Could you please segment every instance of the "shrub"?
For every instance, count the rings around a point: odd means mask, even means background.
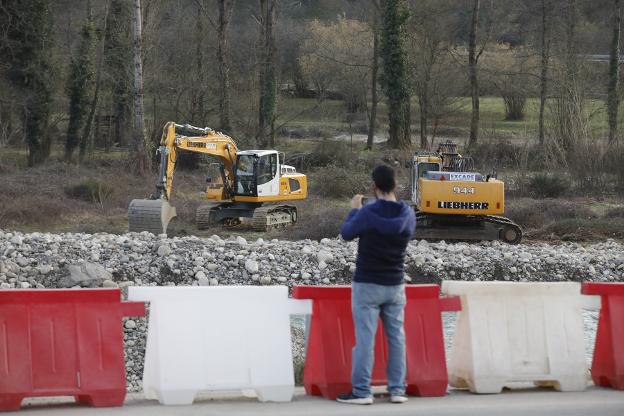
[[[596,216],[594,212],[585,204],[558,200],[539,200],[524,198],[508,201],[506,207],[506,215],[522,227],[536,229],[540,228],[547,224],[558,221],[570,219],[589,220]]]
[[[93,178],[85,178],[79,183],[65,188],[65,194],[72,198],[96,203],[103,205],[105,201],[107,201],[112,194],[114,189],[112,185],[105,181]]]
[[[534,197],[541,198],[556,198],[567,192],[570,188],[571,184],[565,177],[556,174],[538,173],[529,180],[529,191]]]
[[[357,166],[353,166],[333,164],[318,170],[312,183],[316,194],[326,197],[341,198],[349,198],[353,195],[359,193],[365,193],[369,191],[371,182],[370,170],[364,170]]]
[[[623,218],[624,220],[624,206],[621,206],[617,207],[611,208],[607,210],[604,216],[606,218]]]
[[[318,240],[325,238],[334,238],[339,235],[341,225],[345,218],[349,210],[345,197],[345,204],[341,205],[335,204],[329,204],[321,199],[313,197],[298,204],[299,214],[299,220],[297,224],[288,230],[287,234],[280,237],[295,240],[307,239]]]

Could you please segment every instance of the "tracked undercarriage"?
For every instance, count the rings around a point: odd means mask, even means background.
[[[297,210],[295,206],[291,205],[265,205],[254,203],[247,203],[234,202],[230,203],[224,203],[206,204],[199,207],[196,212],[196,227],[201,230],[221,225],[226,226],[235,226],[241,223],[240,218],[250,218],[251,227],[256,231],[267,231],[271,229],[284,227],[295,224],[297,220]]]
[[[522,231],[520,227],[509,219],[501,216],[487,215],[480,216],[474,215],[448,215],[430,214],[416,211],[416,230],[414,236],[416,239],[439,240],[465,240],[469,241],[490,240],[488,241],[497,240],[511,244],[518,244],[522,238]]]

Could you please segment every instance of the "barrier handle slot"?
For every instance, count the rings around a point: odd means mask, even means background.
[[[126,301],[120,303],[120,305],[122,316],[136,316],[140,317],[145,316],[146,312],[145,307],[145,303],[143,302]]]
[[[447,296],[439,298],[441,311],[456,312],[461,310],[461,300],[459,296]]]
[[[581,308],[587,310],[592,310],[597,311],[601,309],[601,296],[593,295],[582,295],[581,298]]]
[[[312,314],[312,301],[305,299],[288,299],[289,308],[289,315],[308,315]]]

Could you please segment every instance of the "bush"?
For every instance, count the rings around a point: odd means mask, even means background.
[[[623,238],[624,234],[624,219],[618,218],[599,218],[597,219],[567,219],[555,222],[547,226],[545,232],[559,236],[563,240],[577,241],[582,240],[593,239],[597,237]]]
[[[508,201],[506,205],[506,216],[507,216],[524,228],[540,229],[547,224],[558,221],[570,219],[577,219],[588,220],[596,216],[594,212],[585,204],[566,201],[554,200],[539,200],[525,198]]]
[[[358,166],[353,166],[332,164],[318,170],[312,182],[313,189],[317,195],[336,198],[349,198],[355,194],[368,192],[370,189],[371,179],[369,170],[358,169]]]
[[[323,140],[316,147],[307,159],[307,165],[313,167],[325,167],[331,164],[334,164],[344,166],[348,164],[352,161],[353,157],[349,144],[343,142]]]
[[[567,192],[571,186],[570,182],[565,177],[556,174],[538,173],[529,180],[529,191],[535,198],[556,198]]]
[[[617,207],[611,208],[607,210],[604,216],[606,218],[623,218],[624,220],[624,206],[621,206]]]
[[[71,198],[97,203],[101,205],[112,195],[114,189],[112,185],[105,181],[93,178],[84,178],[80,183],[65,188],[65,194]]]
[[[531,170],[535,170],[543,168],[544,164],[544,159],[543,154],[537,146],[516,145],[504,140],[494,140],[492,141],[478,144],[470,149],[466,149],[464,153],[468,156],[472,156],[475,161],[475,165],[480,169],[502,168],[525,168]]]
[[[349,210],[347,203],[347,197],[342,205],[334,203],[329,205],[325,200],[313,197],[298,204],[299,214],[299,220],[296,225],[289,229],[286,235],[279,236],[285,238],[292,240],[310,239],[315,240],[319,240],[323,238],[334,238],[339,235],[341,225],[345,218]]]

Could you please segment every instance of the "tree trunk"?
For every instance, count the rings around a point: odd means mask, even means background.
[[[470,131],[469,146],[472,146],[476,144],[478,140],[479,120],[479,95],[478,72],[478,59],[476,50],[480,8],[480,0],[474,0],[469,38],[469,77],[472,105],[472,109]]]
[[[427,117],[428,119],[427,110],[428,105],[427,100],[427,92],[423,91],[419,96],[420,120],[420,145],[421,149],[426,149],[428,143],[427,140]]]
[[[617,140],[619,96],[619,70],[620,48],[621,4],[619,0],[614,0],[613,33],[610,54],[609,79],[608,98],[608,113],[609,135],[609,144],[614,144]]]
[[[541,41],[540,86],[540,103],[538,127],[539,146],[543,148],[544,142],[544,124],[545,106],[547,98],[547,82],[550,47],[550,39],[548,39],[548,35],[549,21],[548,16],[549,9],[547,5],[548,0],[542,0],[541,4],[542,10]]]
[[[218,41],[217,56],[219,76],[219,105],[220,129],[226,132],[231,131],[230,112],[229,58],[229,49],[228,28],[233,9],[234,0],[218,0],[219,13],[217,30],[218,34]]]
[[[138,174],[144,175],[150,170],[151,166],[149,155],[147,153],[147,145],[144,131],[143,96],[143,81],[142,58],[142,27],[141,0],[134,0],[133,32],[134,56],[134,121],[132,166]]]
[[[275,55],[275,42],[273,30],[275,11],[275,0],[260,0],[261,17],[262,21],[261,38],[261,58],[259,75],[260,87],[259,112],[258,141],[260,145],[266,148],[270,148],[274,146],[274,118],[276,99]]]
[[[389,136],[388,141],[390,146],[394,148],[407,148],[411,146],[410,97],[407,67],[407,54],[405,44],[405,26],[409,13],[405,0],[384,0],[383,5],[383,28],[381,42],[381,52],[383,63],[383,84],[387,99],[388,111]]]
[[[92,127],[99,98],[99,94],[101,83],[101,78],[103,59],[105,51],[108,16],[110,8],[107,4],[105,11],[102,34],[101,47],[96,66],[96,74],[94,94],[89,113],[84,129],[81,140],[81,143],[87,143],[91,134]],[[83,147],[81,144],[80,158],[81,162],[84,156],[82,149]]]
[[[437,48],[431,45],[427,58],[424,63],[425,67],[422,81],[421,90],[419,95],[420,117],[420,145],[421,149],[426,149],[428,145],[427,134],[427,130],[429,111],[429,94],[431,77],[431,73],[434,63]]]
[[[207,87],[206,74],[204,67],[204,63],[205,59],[204,54],[204,48],[205,30],[204,22],[205,16],[203,12],[202,4],[198,2],[197,6],[196,27],[196,51],[195,55],[197,74],[199,87],[197,89],[197,94],[192,106],[192,122],[195,125],[205,126],[206,122],[205,117],[206,113],[205,108],[205,91]]]
[[[369,122],[368,135],[366,149],[368,150],[372,150],[374,142],[374,138],[376,129],[376,123],[378,100],[377,84],[379,60],[379,30],[378,13],[375,9],[375,14],[373,24],[373,51],[371,71],[371,108]]]

